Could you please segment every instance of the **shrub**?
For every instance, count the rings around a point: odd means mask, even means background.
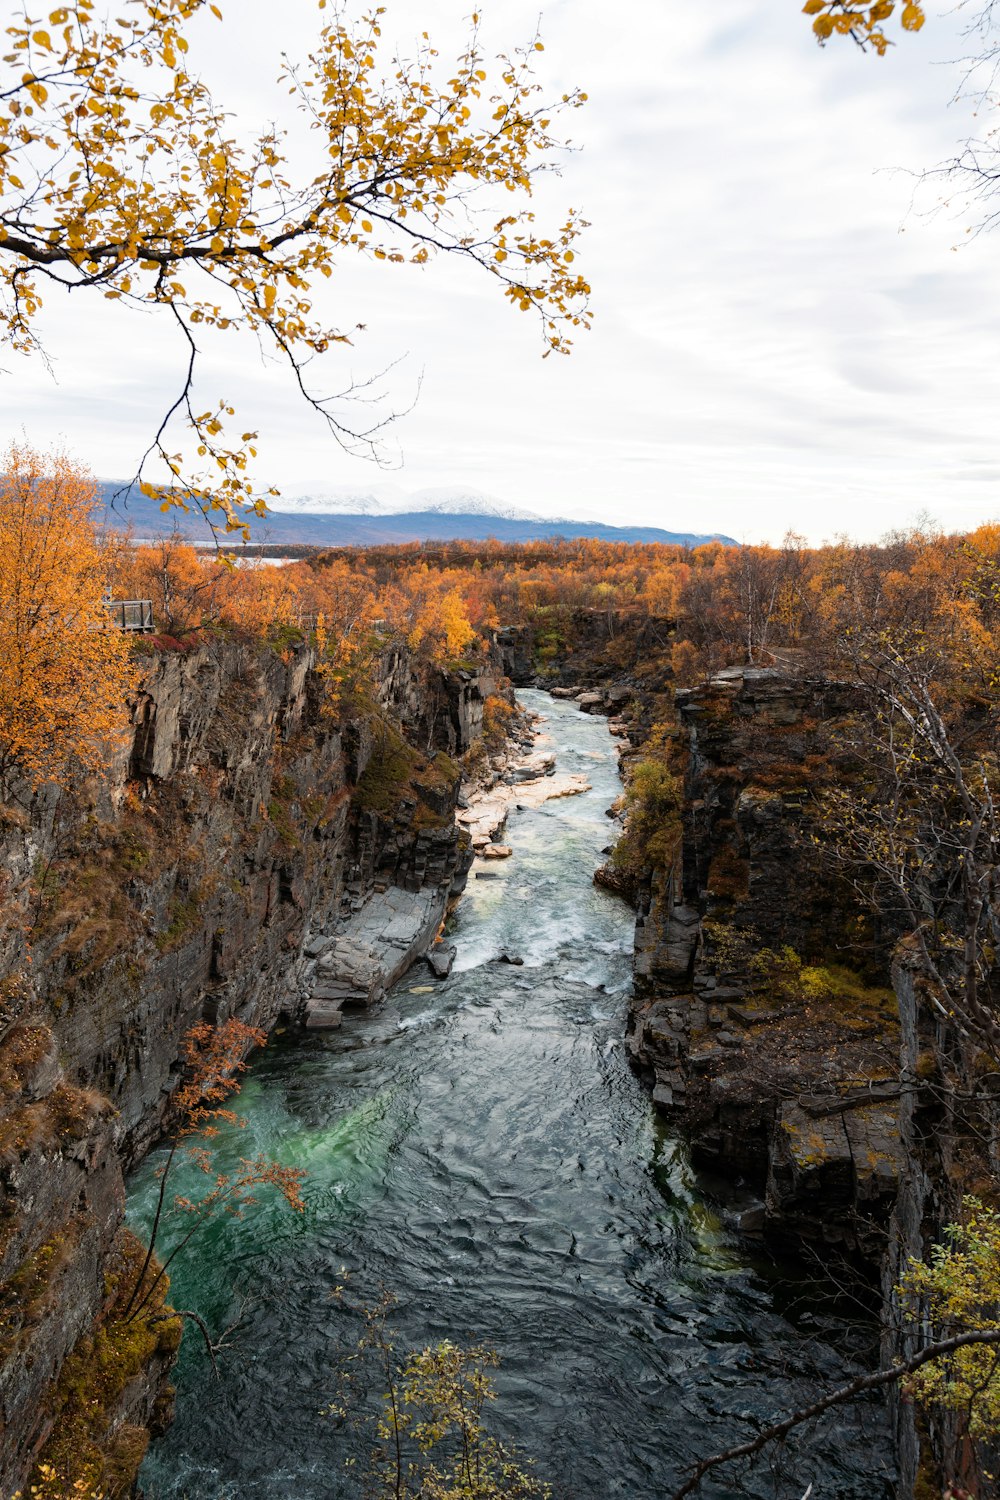
[[[928,1261],[911,1258],[897,1291],[908,1321],[929,1325],[932,1342],[970,1331],[1000,1331],[1000,1215],[973,1197],[963,1199],[963,1222],[946,1226],[943,1242],[932,1247]],[[908,1395],[926,1405],[937,1406],[963,1415],[973,1438],[994,1439],[1000,1434],[1000,1363],[996,1345],[971,1344],[925,1364],[907,1382]]]
[[[682,784],[662,759],[650,757],[639,762],[632,775],[626,794],[627,821],[625,830],[612,855],[612,866],[620,872],[636,876],[647,868],[666,869],[672,863],[681,835],[680,813],[682,802]]]

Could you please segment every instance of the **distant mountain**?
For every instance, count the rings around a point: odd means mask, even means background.
[[[543,515],[501,501],[485,493],[459,486],[427,488],[408,493],[396,485],[385,483],[362,490],[345,486],[312,486],[284,491],[274,503],[273,511],[292,514],[313,513],[383,516],[420,513],[496,516],[511,520],[544,521]]]
[[[593,538],[607,541],[665,543],[693,546],[715,540],[735,546],[735,541],[723,535],[668,531],[653,527],[616,527],[597,522],[545,518],[467,491],[434,491],[404,497],[410,509],[396,510],[393,496],[355,491],[348,495],[330,492],[288,497],[297,507],[289,510],[285,496],[265,518],[253,523],[253,540],[267,545],[368,546],[461,539],[524,542],[561,538]],[[138,540],[178,533],[194,543],[205,543],[210,535],[201,516],[174,509],[163,513],[158,504],[129,489],[125,497],[114,498],[121,487],[109,481],[98,486],[106,505],[106,523],[119,530],[131,526]]]

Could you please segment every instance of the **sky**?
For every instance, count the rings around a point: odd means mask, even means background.
[[[592,222],[577,257],[593,287],[594,324],[567,359],[545,359],[533,321],[510,309],[488,276],[444,258],[426,269],[347,261],[321,292],[332,322],[367,326],[352,349],[328,356],[328,389],[386,369],[388,398],[408,411],[393,427],[385,472],[340,451],[276,365],[263,365],[253,349],[220,337],[200,365],[204,408],[223,395],[261,436],[258,480],[289,492],[319,486],[466,487],[542,513],[777,541],[790,528],[814,542],[842,533],[869,540],[928,515],[953,530],[1000,517],[1000,233],[968,234],[972,213],[918,176],[952,153],[970,130],[989,127],[954,97],[962,76],[957,16],[932,13],[922,33],[903,37],[883,60],[845,44],[818,48],[796,0],[638,0],[619,8],[600,0],[551,0],[541,8],[540,75],[555,95],[578,84],[590,98],[567,122],[577,146],[539,200],[540,218],[572,204]],[[128,476],[182,379],[182,348],[167,321],[80,295],[48,298],[41,330],[51,367],[6,352],[0,363],[0,437],[64,444],[102,479]],[[248,126],[289,119],[290,100],[270,87],[279,48],[301,56],[319,22],[314,0],[282,0],[279,36],[273,0],[228,0],[223,24],[199,21],[191,47],[215,93]],[[425,28],[444,51],[461,39],[463,7],[450,0],[388,0],[383,32],[406,46]],[[539,0],[486,0],[483,32],[493,51],[531,38],[539,16]]]

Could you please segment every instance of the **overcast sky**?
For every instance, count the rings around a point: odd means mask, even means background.
[[[420,400],[394,431],[396,472],[385,476],[342,454],[274,368],[223,339],[201,370],[205,406],[225,394],[245,425],[262,429],[261,480],[294,489],[314,484],[366,486],[388,478],[406,489],[463,485],[539,511],[775,540],[791,527],[815,541],[841,531],[870,539],[927,511],[951,529],[1000,516],[1000,235],[966,236],[967,215],[913,211],[915,174],[950,154],[969,127],[969,107],[948,105],[959,79],[957,21],[935,17],[881,60],[846,45],[817,48],[796,0],[719,0],[694,6],[673,0],[553,0],[542,8],[543,72],[556,92],[579,83],[591,100],[569,123],[583,150],[569,159],[552,201],[580,208],[593,223],[579,257],[594,287],[595,326],[567,360],[545,359],[531,320],[510,310],[487,277],[449,262],[422,270],[346,263],[328,288],[331,319],[368,325],[353,351],[331,356],[330,388],[406,356],[390,376],[393,395],[405,406],[421,376]],[[3,428],[41,445],[61,438],[103,478],[128,475],[180,380],[177,331],[83,296],[50,304],[43,329],[55,374],[10,354],[4,358]],[[230,0],[224,25],[201,28],[209,81],[254,126],[267,118],[276,47],[302,54],[318,14],[307,0]],[[443,45],[459,35],[463,7],[447,0],[389,0],[384,32],[406,43],[424,26]],[[486,0],[486,36],[503,46],[531,35],[540,8],[527,0]]]

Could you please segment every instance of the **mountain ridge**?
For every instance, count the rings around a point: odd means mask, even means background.
[[[370,546],[451,540],[518,542],[584,538],[624,543],[652,543],[694,546],[716,541],[736,547],[735,540],[720,533],[677,532],[649,526],[613,526],[602,522],[545,517],[504,505],[506,513],[437,508],[450,502],[441,500],[432,508],[406,510],[269,510],[266,516],[253,523],[251,540],[265,545]],[[176,534],[196,544],[209,542],[212,536],[200,514],[176,509],[161,513],[159,503],[115,482],[102,482],[97,486],[105,507],[104,524],[119,531],[130,528],[141,541]],[[466,504],[477,497],[465,495]],[[378,505],[377,496],[368,497]]]

